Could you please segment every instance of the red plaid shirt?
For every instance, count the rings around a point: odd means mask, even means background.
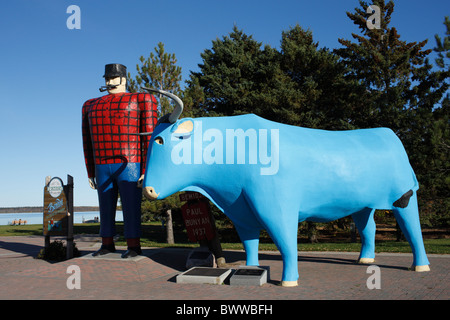
[[[82,109],[82,128],[84,153],[86,166],[89,178],[95,177],[95,165],[130,162],[141,163],[141,174],[145,174],[146,157],[150,136],[129,135],[131,133],[152,132],[157,122],[157,104],[154,96],[147,93],[120,93],[118,94],[110,94],[102,97],[91,99],[85,102]]]

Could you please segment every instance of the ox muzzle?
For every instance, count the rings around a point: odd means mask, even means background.
[[[153,187],[146,187],[142,189],[145,197],[151,200],[156,200],[159,195],[159,193],[156,193],[156,192]]]

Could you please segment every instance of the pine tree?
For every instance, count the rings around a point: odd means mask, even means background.
[[[164,45],[161,41],[148,58],[140,57],[141,66],[137,65],[136,64],[137,74],[134,81],[132,78],[130,73],[128,73],[128,90],[131,92],[141,91],[140,88],[142,86],[160,89],[165,91],[169,91],[177,95],[181,93],[180,83],[182,79],[181,73],[182,71],[181,67],[176,65],[177,61],[175,54],[165,52]],[[161,95],[157,95],[159,102],[159,106],[158,108],[160,115],[170,113],[173,108],[169,99]]]
[[[446,29],[445,37],[442,41],[439,35],[435,34],[436,46],[433,50],[439,54],[435,60],[438,70],[432,80],[442,84],[439,93],[444,96],[440,102],[433,109],[432,123],[428,128],[428,134],[423,153],[427,155],[423,160],[422,165],[426,173],[422,177],[422,181],[428,188],[426,209],[429,209],[432,217],[430,224],[445,226],[450,226],[450,199],[448,191],[450,188],[450,95],[448,92],[450,76],[450,66],[449,62],[450,54],[450,21],[447,15],[444,22]]]
[[[400,40],[400,36],[395,28],[390,26],[391,18],[394,11],[394,1],[374,0],[374,4],[379,8],[380,17],[376,22],[377,28],[369,28],[368,17],[372,15],[366,11],[369,6],[366,2],[360,0],[360,8],[356,8],[354,13],[347,13],[348,17],[359,27],[362,35],[352,34],[356,42],[343,39],[338,40],[344,47],[335,51],[342,59],[349,69],[348,77],[360,82],[366,88],[360,97],[359,109],[355,109],[351,120],[357,127],[388,127],[395,131],[404,144],[420,184],[419,199],[423,218],[427,208],[443,190],[443,183],[436,180],[435,172],[442,169],[436,160],[436,145],[438,137],[445,133],[439,128],[448,126],[448,119],[446,124],[438,124],[436,120],[442,111],[443,97],[449,85],[444,80],[449,77],[443,71],[433,71],[428,56],[432,50],[423,50],[427,40],[410,43]],[[444,45],[437,48],[443,52]]]
[[[445,27],[446,25],[446,37],[442,41],[440,37],[440,36],[436,34],[435,37],[436,42],[436,46],[433,50],[438,53],[438,57],[436,60],[436,64],[437,64],[439,68],[449,70],[450,66],[449,62],[448,62],[450,58],[450,20],[448,16],[446,16],[444,22]]]
[[[198,77],[193,79],[185,81],[188,85],[182,93],[182,100],[184,104],[184,108],[183,113],[184,117],[200,117],[209,115],[205,111],[205,110],[200,108],[199,106],[203,105],[205,101],[205,95],[202,87],[200,86]]]
[[[427,72],[428,65],[425,58],[432,50],[422,50],[428,40],[409,43],[402,41],[395,27],[390,27],[391,17],[394,11],[394,1],[385,4],[384,0],[372,1],[380,10],[379,29],[368,29],[367,18],[370,14],[365,13],[370,4],[360,0],[360,8],[355,8],[355,13],[347,13],[348,17],[360,28],[362,35],[352,34],[352,37],[358,42],[342,39],[338,40],[344,47],[335,51],[351,70],[349,76],[364,84],[366,91],[362,97],[361,109],[357,110],[353,122],[357,127],[388,127],[403,137],[408,131],[407,124],[411,109],[415,107],[417,91],[423,89],[412,83],[420,77],[422,73]]]
[[[354,128],[350,122],[349,116],[351,115],[353,94],[358,87],[355,83],[345,78],[346,68],[344,64],[339,61],[339,57],[327,48],[319,48],[319,43],[314,41],[311,31],[302,29],[298,24],[296,26],[282,33],[280,60],[281,69],[286,78],[279,90],[279,99],[285,99],[275,113],[279,116],[279,121],[300,126],[333,130]]]
[[[202,88],[204,93],[197,106],[201,111],[210,115],[233,115],[245,113],[252,113],[261,114],[259,103],[261,99],[259,95],[262,89],[261,85],[271,77],[271,56],[277,51],[267,46],[261,48],[262,44],[246,34],[235,26],[229,36],[213,41],[212,48],[204,51],[201,55],[203,63],[199,64],[200,72],[192,72],[188,84],[190,89]]]
[[[176,65],[177,61],[175,55],[170,53],[165,52],[164,44],[160,42],[150,54],[148,58],[140,57],[139,60],[141,64],[136,66],[137,74],[134,80],[128,72],[127,82],[128,90],[132,92],[143,91],[139,88],[142,86],[160,89],[165,91],[169,91],[179,96],[182,96],[180,85],[182,78],[181,74],[182,68]],[[177,194],[160,201],[153,202],[143,197],[141,208],[142,218],[144,221],[154,219],[163,212],[181,206]],[[155,95],[159,101],[158,106],[159,117],[171,112],[173,108],[170,99],[160,95]],[[182,114],[186,115],[186,109]]]
[[[191,97],[190,101],[207,115],[234,115],[248,113],[254,113],[267,119],[293,125],[331,129],[347,128],[352,127],[347,118],[352,105],[348,102],[355,87],[344,77],[345,64],[339,63],[337,56],[325,48],[318,49],[318,44],[313,42],[311,31],[305,31],[298,25],[282,34],[281,51],[262,44],[235,27],[229,36],[213,41],[213,47],[202,52],[203,63],[199,65],[200,71],[191,74],[191,78],[188,82],[189,86],[185,92],[187,97]],[[197,98],[192,98],[195,91]]]

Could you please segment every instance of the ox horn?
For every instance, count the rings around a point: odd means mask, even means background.
[[[170,115],[168,119],[170,123],[174,123],[177,121],[183,110],[184,105],[180,98],[173,94],[162,90],[153,88],[141,87],[141,89],[142,89],[149,92],[155,92],[166,96],[172,99],[173,99],[176,104],[176,105],[173,111]]]

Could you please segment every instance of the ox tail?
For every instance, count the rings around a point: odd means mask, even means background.
[[[418,190],[419,188],[419,184],[416,176],[413,170],[411,169],[412,174],[414,182],[414,187],[413,185],[412,191],[414,191],[414,192]]]
[[[400,198],[393,203],[393,206],[399,208],[405,208],[408,206],[411,196],[413,196],[414,192],[416,192],[419,188],[419,184],[416,176],[413,170],[411,168],[411,172],[413,177],[414,184],[412,188],[401,196]]]

